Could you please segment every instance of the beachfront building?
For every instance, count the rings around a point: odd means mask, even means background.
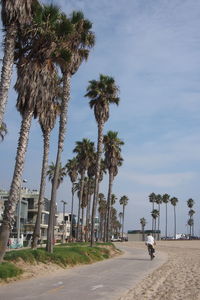
[[[146,240],[146,238],[149,233],[153,235],[154,236],[156,240],[160,240],[160,234],[161,232],[157,230],[152,232],[152,230],[145,230],[144,232],[141,230],[129,230],[128,233],[128,241],[142,241]]]
[[[36,190],[30,190],[26,188],[22,187],[19,196],[19,200],[17,204],[15,216],[16,221],[13,228],[11,233],[11,237],[16,238],[23,234],[24,240],[29,241],[31,240],[36,220],[38,208],[38,204],[39,192]],[[48,219],[49,217],[50,201],[45,197],[42,206],[42,215],[40,227],[41,227],[41,239],[46,241],[47,237]],[[1,223],[4,207],[8,198],[8,191],[0,190],[0,223]],[[56,213],[55,228],[55,235],[57,234],[59,227],[57,224],[57,219],[58,215]]]

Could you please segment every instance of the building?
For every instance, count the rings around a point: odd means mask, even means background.
[[[35,224],[37,216],[39,192],[36,190],[31,190],[22,187],[19,196],[19,200],[17,204],[15,215],[16,220],[13,229],[10,236],[15,238],[20,235],[23,234],[25,240],[29,241],[32,237]],[[48,219],[49,217],[50,201],[45,197],[42,206],[42,211],[41,226],[40,224],[41,230],[41,239],[46,241],[47,237]],[[8,198],[8,192],[0,190],[0,221],[1,223],[4,207]],[[57,220],[55,219],[55,234],[57,234],[59,228],[57,225]],[[56,219],[57,219],[57,214],[56,215]]]
[[[129,230],[128,233],[128,241],[143,241],[145,240],[147,235],[150,233],[154,236],[156,240],[159,240],[160,238],[160,229],[159,231],[157,230],[152,232],[152,230],[145,230],[144,232],[141,230]]]

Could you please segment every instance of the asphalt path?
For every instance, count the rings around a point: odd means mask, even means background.
[[[149,258],[146,249],[135,249],[119,243],[117,247],[124,251],[124,254],[104,261],[95,263],[90,265],[78,266],[41,277],[23,280],[0,287],[0,300],[32,300],[34,299],[41,300],[117,300],[130,289],[147,274],[150,273],[164,263],[167,259],[166,254],[160,252],[156,254],[156,258],[151,262]]]

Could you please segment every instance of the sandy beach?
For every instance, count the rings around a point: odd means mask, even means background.
[[[119,298],[119,300],[142,300],[146,299],[151,300],[173,300],[177,299],[184,300],[200,300],[200,240],[192,241],[181,241],[161,241],[157,242],[156,249],[157,252],[161,251],[168,254],[168,261],[152,273],[148,275],[125,295]],[[138,242],[128,242],[126,246],[141,248],[145,248],[144,243]]]

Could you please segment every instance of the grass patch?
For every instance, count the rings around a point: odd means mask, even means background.
[[[8,278],[16,277],[23,273],[23,271],[19,268],[17,267],[13,264],[9,262],[4,262],[0,264],[0,279],[3,279],[4,280]]]
[[[72,244],[65,244],[54,247],[54,251],[52,254],[47,252],[42,248],[35,250],[30,249],[22,250],[17,250],[7,252],[4,259],[7,261],[17,261],[21,259],[27,263],[34,264],[39,262],[46,263],[51,262],[59,265],[65,267],[68,265],[83,264],[87,264],[92,262],[99,261],[104,259],[109,258],[109,250],[105,248],[96,246],[94,247],[90,247],[85,243],[79,244],[74,243]]]

